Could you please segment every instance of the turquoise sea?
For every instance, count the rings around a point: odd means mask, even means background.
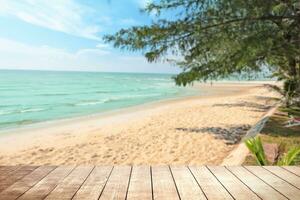
[[[65,72],[43,71],[28,71],[6,70],[0,70],[0,129],[15,128],[30,124],[52,120],[79,116],[109,111],[164,99],[173,98],[196,94],[197,91],[191,88],[176,87],[170,75],[160,74],[113,73],[91,72]]]

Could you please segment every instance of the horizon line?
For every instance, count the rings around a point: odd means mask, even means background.
[[[92,71],[86,70],[88,71],[82,70],[58,70],[44,69],[46,70],[40,69],[10,69],[0,68],[0,71],[29,71],[46,72],[81,72],[98,73],[126,73],[143,74],[161,74],[172,75],[176,75],[176,73],[169,73],[159,72],[161,73],[153,72],[143,72],[125,71]]]

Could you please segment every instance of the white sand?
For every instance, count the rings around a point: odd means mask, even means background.
[[[219,164],[238,145],[228,145],[226,140],[216,138],[216,134],[206,128],[220,128],[227,129],[247,125],[253,125],[268,109],[274,102],[274,94],[259,84],[255,84],[217,84],[213,86],[207,85],[196,86],[203,90],[209,88],[213,93],[203,97],[190,97],[178,100],[173,100],[141,106],[107,114],[90,116],[56,122],[46,123],[29,128],[12,130],[6,133],[2,133],[0,139],[0,165],[29,164],[39,165],[44,164],[54,165],[59,164],[162,164]]]

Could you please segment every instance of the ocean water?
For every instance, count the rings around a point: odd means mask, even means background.
[[[28,71],[0,70],[0,130],[11,128],[15,128],[30,124],[52,120],[67,118],[109,111],[118,109],[170,98],[176,98],[189,95],[193,95],[197,93],[195,89],[190,88],[176,87],[170,75],[160,74],[111,73],[89,72],[61,72],[39,71]]]

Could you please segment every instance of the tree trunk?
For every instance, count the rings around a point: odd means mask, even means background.
[[[300,82],[300,64],[299,59],[297,63],[296,61],[296,65],[298,68],[298,81]],[[299,84],[300,84],[300,83],[299,83]]]
[[[297,78],[298,75],[297,70],[297,66],[296,59],[290,59],[289,62],[289,75],[294,78]]]

